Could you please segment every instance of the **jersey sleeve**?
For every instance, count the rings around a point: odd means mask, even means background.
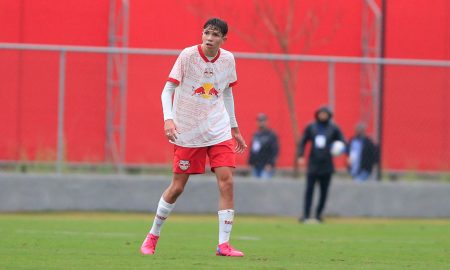
[[[237,78],[236,65],[234,56],[232,56],[231,67],[229,78],[229,83],[228,87],[232,87],[236,85],[237,83]]]
[[[234,105],[234,100],[232,92],[232,88],[228,87],[223,91],[223,94],[224,104],[229,116],[231,128],[233,128],[238,127],[238,126],[235,114]]]
[[[303,157],[304,155],[305,147],[308,141],[311,140],[312,140],[312,134],[311,129],[312,131],[312,126],[310,123],[304,130],[303,135],[299,142],[297,146],[297,157]]]
[[[186,50],[183,50],[178,57],[169,75],[168,80],[169,81],[176,84],[177,85],[179,85],[183,78],[186,70],[187,56]]]
[[[172,97],[175,91],[176,86],[177,85],[169,81],[167,81],[161,95],[162,106],[163,108],[164,121],[169,119],[173,119],[172,106]]]

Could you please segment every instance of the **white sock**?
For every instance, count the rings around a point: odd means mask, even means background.
[[[173,209],[175,205],[175,203],[171,204],[166,202],[163,198],[163,195],[160,199],[152,227],[150,231],[150,233],[156,236],[160,235],[161,228],[163,224]]]
[[[226,242],[229,242],[230,235],[231,233],[234,216],[234,210],[232,209],[225,209],[227,210],[222,210],[218,211],[219,225],[219,245]]]

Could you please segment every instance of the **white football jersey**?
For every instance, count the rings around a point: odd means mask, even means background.
[[[174,144],[185,147],[201,147],[214,145],[232,138],[229,116],[224,105],[223,94],[223,90],[236,84],[237,78],[234,57],[232,53],[223,49],[219,49],[217,56],[210,61],[204,54],[200,45],[196,45],[183,50],[177,59],[170,73],[168,80],[179,85],[175,90],[172,111],[175,125],[180,133]]]

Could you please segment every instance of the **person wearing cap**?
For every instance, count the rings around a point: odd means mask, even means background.
[[[258,130],[254,134],[252,138],[251,147],[248,163],[251,167],[253,176],[257,178],[266,179],[273,177],[275,170],[276,161],[278,156],[279,149],[279,145],[277,135],[269,128],[267,123],[268,119],[266,114],[260,113],[257,117]]]
[[[302,137],[298,144],[297,150],[298,164],[301,168],[306,164],[304,156],[306,143],[310,142],[311,146],[308,160],[306,185],[304,201],[304,211],[300,221],[306,223],[323,221],[322,214],[325,206],[332,175],[334,172],[334,165],[330,149],[334,141],[341,141],[345,143],[344,137],[339,127],[331,121],[333,115],[331,111],[328,107],[321,107],[314,113],[315,121],[309,124],[305,129]],[[316,183],[318,183],[320,188],[320,195],[319,202],[316,209],[315,215],[315,219],[310,219],[310,210],[312,205],[314,189]]]

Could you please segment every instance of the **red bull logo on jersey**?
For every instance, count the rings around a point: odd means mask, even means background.
[[[192,95],[196,95],[206,99],[209,99],[213,97],[213,96],[218,97],[219,95],[219,91],[216,89],[215,89],[213,84],[211,83],[206,83],[201,86],[197,88],[193,88],[193,92]]]

